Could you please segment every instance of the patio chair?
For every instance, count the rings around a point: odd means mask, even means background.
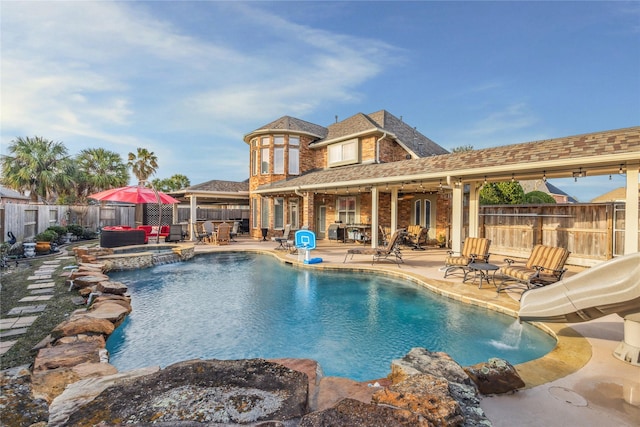
[[[236,242],[235,237],[237,237],[238,233],[239,225],[240,227],[240,222],[238,221],[234,221],[232,228],[230,232],[230,241],[235,242]]]
[[[379,236],[379,244],[383,246],[387,245],[391,234],[390,231],[390,227],[384,227],[380,225],[379,228],[380,233]]]
[[[412,250],[425,250],[422,244],[427,242],[429,228],[420,226],[421,225],[417,225],[408,227],[407,232],[405,239],[406,244],[412,247]]]
[[[501,268],[498,273],[502,278],[502,282],[498,288],[498,292],[507,289],[515,287],[524,288],[526,290],[557,282],[562,279],[563,275],[567,270],[564,266],[570,254],[567,249],[559,247],[540,245],[535,245],[527,261],[524,265],[515,265],[516,261],[512,259],[508,258],[504,260],[508,265]],[[518,284],[506,287],[503,285],[508,281],[514,281]]]
[[[289,240],[291,228],[291,224],[287,224],[284,228],[283,232],[281,236],[272,237],[272,240],[280,244],[274,249],[279,250],[286,250],[285,243]]]
[[[205,223],[196,223],[194,233],[197,240],[196,245],[201,243],[205,244],[211,237],[211,233],[207,232],[205,228]],[[205,222],[211,224],[210,221]]]
[[[468,267],[469,263],[480,262],[487,263],[490,257],[489,250],[491,240],[485,238],[467,237],[463,243],[463,247],[461,253],[458,255],[453,255],[457,252],[452,251],[448,251],[448,255],[445,259],[445,264],[444,279],[454,270],[461,269],[464,275],[463,281],[466,281],[467,275],[470,271]]]
[[[394,262],[398,265],[403,262],[401,252],[399,246],[401,235],[406,231],[403,229],[399,229],[394,232],[386,246],[379,248],[353,248],[348,250],[345,256],[343,263],[345,263],[349,255],[351,255],[351,260],[355,254],[368,255],[373,255],[372,264],[382,259],[388,259]]]
[[[217,244],[220,245],[226,245],[230,243],[230,231],[231,227],[228,223],[224,222],[218,226],[217,235]]]

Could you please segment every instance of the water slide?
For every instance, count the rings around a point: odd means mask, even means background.
[[[608,260],[568,278],[546,286],[527,291],[522,296],[520,303],[519,318],[523,321],[533,321],[563,323],[575,323],[587,321],[611,314],[616,313],[625,319],[624,326],[624,340],[614,352],[615,356],[640,367],[640,252]]]

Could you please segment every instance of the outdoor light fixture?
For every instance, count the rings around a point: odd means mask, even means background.
[[[543,175],[542,180],[545,184],[547,182],[546,171],[543,171]]]
[[[484,181],[483,185],[487,185],[487,178],[488,177],[484,176]]]
[[[511,183],[515,182],[515,176],[516,175],[512,174],[511,182],[513,182]]]
[[[623,174],[623,164],[620,164],[619,171],[618,173],[621,174]]]
[[[586,176],[586,172],[583,172],[581,167],[580,167],[578,172],[573,172],[574,182],[577,182],[578,177],[579,178],[583,178],[581,177]]]

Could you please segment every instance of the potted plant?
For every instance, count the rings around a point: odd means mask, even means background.
[[[437,239],[438,243],[438,245],[440,248],[444,248],[446,245],[446,238],[444,234],[440,234]]]
[[[57,235],[55,241],[59,244],[66,243],[63,241],[67,233],[67,227],[62,226],[58,225],[48,227],[46,231],[52,231],[56,233]]]
[[[51,244],[58,236],[56,232],[52,230],[46,230],[41,233],[38,233],[35,237],[36,245],[35,249],[37,253],[41,254],[45,253],[49,253],[51,250]]]

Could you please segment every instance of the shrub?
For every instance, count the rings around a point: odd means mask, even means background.
[[[67,226],[67,231],[78,237],[82,237],[84,232],[83,227],[79,225],[75,224],[72,224]]]
[[[51,242],[57,239],[58,236],[56,232],[52,230],[45,230],[44,232],[40,233],[35,236],[35,241],[38,242],[38,241],[45,242]]]
[[[548,203],[555,204],[556,202],[554,198],[550,195],[544,192],[536,190],[525,194],[524,198],[523,203],[528,204],[541,204]]]
[[[67,232],[67,227],[56,225],[55,226],[51,226],[47,228],[48,229],[44,231],[50,230],[53,231],[60,237],[66,234]]]

